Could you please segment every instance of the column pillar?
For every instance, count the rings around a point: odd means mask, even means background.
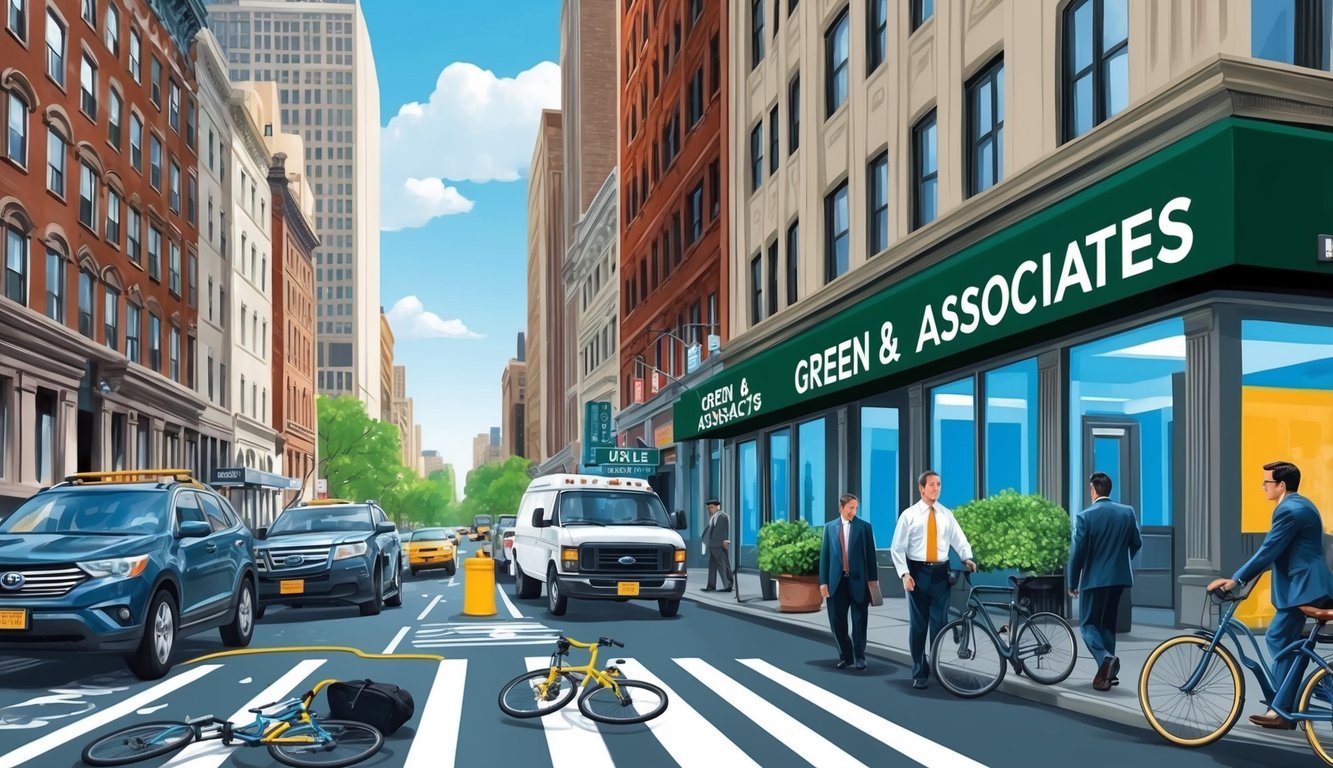
[[[52,479],[52,483],[61,482],[68,475],[78,471],[78,390],[61,389],[59,396],[56,432],[54,437],[57,442],[56,470]]]
[[[927,442],[926,437],[928,433],[926,405],[924,401],[924,388],[920,383],[909,386],[908,393],[907,433],[909,465],[908,482],[908,500],[914,499],[917,494],[917,477],[927,468],[928,458],[926,454]],[[938,472],[944,470],[933,468]]]
[[[149,454],[150,453],[149,467],[154,468],[162,468],[165,452],[165,422],[162,418],[151,417]]]
[[[37,458],[36,452],[31,450],[37,431],[36,383],[30,378],[19,375],[15,400],[17,408],[17,436],[12,444],[16,449],[17,482],[22,484],[38,485],[36,462]]]
[[[1037,404],[1038,434],[1038,492],[1047,499],[1058,504],[1065,504],[1065,489],[1068,461],[1064,402],[1067,376],[1065,358],[1061,350],[1057,349],[1042,353],[1037,357],[1038,371],[1038,400]]]
[[[95,424],[97,434],[96,447],[95,467],[102,471],[114,471],[114,452],[112,436],[112,412],[104,399],[99,398]]]

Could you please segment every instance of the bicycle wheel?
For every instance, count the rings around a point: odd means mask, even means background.
[[[281,738],[312,737],[314,742],[306,744],[268,744],[268,750],[273,758],[287,765],[297,768],[339,768],[352,765],[367,759],[379,751],[383,745],[384,738],[381,732],[372,726],[359,722],[332,720],[319,720],[312,724],[305,723],[293,726],[282,734]]]
[[[577,692],[578,683],[571,674],[562,671],[548,684],[550,669],[540,669],[518,676],[505,685],[499,692],[498,703],[502,711],[515,718],[530,718],[543,716],[560,709],[569,703]]]
[[[1016,638],[1016,656],[1023,673],[1039,683],[1046,685],[1058,684],[1068,678],[1075,666],[1077,655],[1077,648],[1073,631],[1067,621],[1055,614],[1043,612],[1032,615],[1021,624]]]
[[[194,730],[186,723],[181,721],[154,721],[126,727],[102,736],[87,745],[82,752],[82,761],[91,766],[121,766],[166,755],[182,748],[191,742],[195,736]]]
[[[1145,663],[1139,681],[1139,699],[1141,708],[1152,729],[1169,742],[1180,746],[1198,747],[1213,743],[1224,736],[1239,719],[1244,698],[1244,676],[1234,657],[1220,644],[1214,647],[1211,656],[1205,656],[1210,640],[1197,636],[1179,636],[1167,640],[1154,649]],[[1205,668],[1202,676],[1193,690],[1184,690],[1185,685],[1200,667]]]
[[[954,695],[965,698],[979,697],[993,690],[1000,684],[1006,673],[1006,661],[1000,650],[999,642],[985,626],[971,619],[963,618],[946,623],[932,644],[930,659],[932,671],[941,684]]]
[[[1309,678],[1299,698],[1296,713],[1309,715],[1312,719],[1304,721],[1303,725],[1311,748],[1326,764],[1333,765],[1333,677],[1324,668],[1318,668]]]
[[[579,699],[578,706],[583,715],[593,721],[610,724],[630,724],[641,723],[660,716],[668,706],[668,697],[665,691],[653,684],[641,681],[617,679],[616,684],[618,690],[606,686],[592,688]]]

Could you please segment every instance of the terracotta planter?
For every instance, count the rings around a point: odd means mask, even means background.
[[[776,576],[778,584],[779,611],[789,613],[806,613],[820,611],[824,599],[820,593],[818,576],[797,576],[781,574]]]

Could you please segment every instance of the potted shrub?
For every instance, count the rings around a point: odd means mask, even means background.
[[[997,494],[961,505],[953,512],[971,544],[978,570],[985,572],[1017,570],[1023,579],[1020,594],[1030,600],[1030,611],[1048,611],[1067,618],[1064,569],[1067,563],[1071,539],[1071,520],[1067,511],[1039,494],[1023,494],[1007,489]]]
[[[773,574],[778,581],[779,610],[783,612],[814,612],[821,608],[823,599],[819,591],[818,574],[822,532],[802,519],[794,521],[772,521],[764,525],[757,534],[758,565],[762,572]]]

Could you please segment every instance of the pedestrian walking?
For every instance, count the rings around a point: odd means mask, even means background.
[[[721,502],[716,499],[710,499],[705,504],[711,516],[703,531],[703,541],[708,557],[708,573],[706,585],[701,591],[716,591],[716,574],[721,574],[723,586],[722,591],[732,591],[732,579],[729,561],[729,541],[728,537],[730,528],[729,515],[721,510]]]
[[[976,570],[969,541],[951,511],[938,502],[941,488],[940,474],[928,469],[918,477],[920,500],[900,513],[895,530],[891,552],[894,564],[908,597],[910,626],[909,645],[913,663],[912,688],[926,689],[930,665],[926,656],[927,641],[932,642],[946,622],[949,602],[949,553],[951,548],[962,558],[969,572]]]
[[[871,599],[871,588],[878,589],[878,571],[872,525],[856,517],[860,501],[853,494],[844,494],[839,499],[839,517],[825,524],[820,553],[820,592],[826,601],[831,630],[839,649],[838,669],[844,669],[854,664],[857,671],[866,669],[865,652],[867,637],[868,610]],[[851,616],[851,636],[848,636],[848,612]]]
[[[1141,548],[1142,540],[1136,512],[1131,506],[1115,502],[1109,498],[1113,485],[1111,478],[1103,472],[1093,472],[1088,481],[1092,504],[1075,517],[1068,569],[1069,595],[1079,598],[1081,632],[1086,646],[1099,666],[1093,680],[1094,689],[1105,692],[1118,683],[1119,660],[1116,654],[1116,618],[1124,589],[1133,585],[1131,560]]]
[[[1271,658],[1276,659],[1279,652],[1301,638],[1306,619],[1299,607],[1310,604],[1321,608],[1333,607],[1333,576],[1324,557],[1322,517],[1312,502],[1298,493],[1301,477],[1300,470],[1292,463],[1280,461],[1265,464],[1262,485],[1266,498],[1275,503],[1271,527],[1259,549],[1230,579],[1217,579],[1208,585],[1208,592],[1220,587],[1226,590],[1256,578],[1271,567],[1271,600],[1277,611],[1267,630],[1266,639]],[[1270,709],[1263,715],[1250,715],[1252,724],[1275,729],[1295,729],[1296,723],[1279,716],[1271,707],[1277,705],[1291,712],[1298,686],[1285,687],[1284,700],[1270,702]],[[1275,679],[1280,684],[1296,665],[1296,679],[1301,679],[1307,660],[1303,655],[1296,654],[1282,659],[1274,667]]]

